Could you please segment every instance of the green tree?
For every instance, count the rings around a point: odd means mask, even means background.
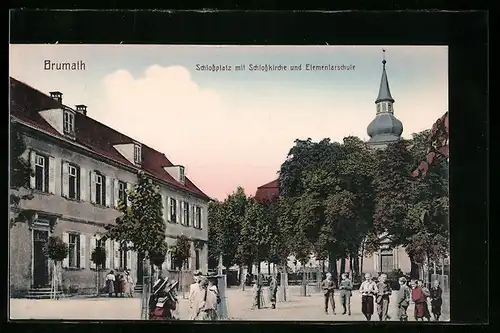
[[[219,258],[222,253],[222,239],[224,231],[222,227],[222,215],[223,207],[224,203],[219,201],[211,201],[208,206],[208,267],[212,269],[216,268],[218,263]]]
[[[100,284],[101,278],[100,273],[101,275],[102,268],[105,264],[106,260],[106,253],[105,249],[101,246],[96,246],[98,247],[95,247],[91,254],[91,261],[95,264],[96,268],[96,291],[98,296],[100,293]]]
[[[52,262],[51,267],[52,273],[51,290],[51,298],[56,298],[56,293],[62,286],[62,273],[61,264],[64,259],[68,256],[68,245],[62,241],[61,237],[55,236],[50,236],[48,241],[44,247],[43,251],[45,256],[49,258]],[[54,292],[52,295],[52,291]]]
[[[149,261],[153,255],[165,250],[166,227],[163,217],[163,206],[158,186],[154,185],[151,179],[142,172],[138,172],[138,183],[132,190],[127,192],[130,205],[127,205],[125,202],[119,201],[119,209],[122,215],[116,219],[116,224],[106,226],[106,233],[103,239],[110,239],[125,243],[131,244],[130,249],[131,250],[144,254]],[[150,261],[151,271],[153,263]]]
[[[26,145],[17,123],[11,120],[10,125],[10,171],[9,175],[10,189],[10,207],[15,216],[10,219],[10,227],[14,226],[17,222],[26,222],[30,217],[21,211],[19,207],[21,200],[30,200],[33,198],[32,191],[30,188],[30,179],[34,174],[30,161],[23,156],[26,151]]]
[[[238,187],[235,192],[229,195],[223,202],[220,217],[220,248],[222,256],[222,262],[225,267],[229,267],[234,264],[243,264],[238,256],[238,247],[240,240],[241,231],[246,212],[247,204],[247,197],[242,187]]]

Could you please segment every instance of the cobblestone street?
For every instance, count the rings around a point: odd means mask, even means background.
[[[72,298],[57,300],[44,300],[10,299],[10,319],[38,319],[93,320],[140,320],[140,302],[139,295],[135,298]],[[252,300],[251,290],[242,290],[234,288],[227,291],[227,298],[230,320],[277,320],[332,321],[365,321],[361,311],[360,293],[354,292],[351,302],[352,316],[343,315],[337,290],[335,299],[337,314],[324,314],[323,296],[319,293],[313,293],[309,296],[303,297],[299,296],[299,287],[290,287],[291,293],[290,301],[277,303],[277,309],[272,309],[265,304],[264,308],[257,310],[251,310]],[[180,319],[187,319],[189,315],[187,300],[180,297]],[[449,321],[449,300],[448,295],[444,295],[443,312],[442,321]],[[392,320],[396,320],[396,309],[392,301],[389,311]],[[413,304],[408,308],[409,320],[413,320]]]

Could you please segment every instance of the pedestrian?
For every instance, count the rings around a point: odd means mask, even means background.
[[[386,321],[388,318],[388,309],[390,300],[390,296],[392,293],[391,287],[387,281],[387,274],[381,274],[378,279],[377,288],[378,290],[376,298],[378,316],[380,321]]]
[[[217,295],[213,291],[209,289],[209,283],[207,277],[201,277],[199,284],[200,288],[195,292],[194,301],[195,320],[200,320],[204,321],[213,320],[217,320],[217,314],[216,310],[217,304]]]
[[[133,297],[134,287],[135,287],[131,276],[129,271],[127,270],[125,270],[124,283],[124,292],[126,297]]]
[[[178,282],[170,283],[167,278],[159,278],[153,286],[151,296],[149,300],[149,320],[174,320],[173,311],[178,307],[176,293],[175,295],[174,288],[177,286]]]
[[[400,276],[399,281],[400,288],[396,295],[396,303],[398,311],[398,317],[400,321],[408,321],[407,310],[410,300],[411,296],[411,292],[409,287],[407,285],[407,281],[405,277],[401,277]]]
[[[425,290],[423,284],[423,280],[418,280],[415,286],[412,291],[412,299],[415,304],[414,316],[416,320],[424,320],[425,317],[429,322],[431,317],[428,308],[427,299],[428,295]]]
[[[201,275],[201,271],[195,271],[193,278],[194,282],[190,285],[189,296],[188,301],[189,299],[189,306],[190,312],[189,319],[194,321],[196,314],[194,311],[194,304],[195,298],[194,298],[196,293],[200,288],[199,283]]]
[[[117,272],[115,273],[114,286],[114,291],[115,297],[118,297],[120,293],[121,282],[120,281],[120,276],[119,272]]]
[[[443,293],[439,280],[433,280],[433,285],[430,291],[431,305],[431,310],[435,321],[439,321],[440,315],[441,317],[442,299],[442,293]]]
[[[335,315],[336,314],[335,309],[335,305],[334,294],[335,284],[332,278],[332,274],[331,273],[327,273],[326,275],[326,279],[322,281],[322,287],[324,294],[324,299],[325,313],[328,314],[328,305],[330,304],[332,311],[333,315]]]
[[[252,310],[256,308],[259,309],[260,309],[260,293],[258,284],[257,279],[254,279],[252,285],[252,300],[253,298]]]
[[[274,275],[270,277],[269,288],[269,293],[272,310],[276,308],[276,298],[278,286],[278,283]]]
[[[106,289],[109,296],[111,298],[114,292],[115,278],[114,271],[112,270],[106,275],[105,279]]]
[[[349,317],[351,314],[350,301],[352,294],[352,290],[353,286],[352,282],[348,277],[346,273],[341,274],[341,281],[339,286],[340,292],[340,298],[343,309],[344,310],[342,314],[345,315],[347,311]]]
[[[372,279],[371,274],[367,273],[365,276],[365,281],[361,285],[359,290],[361,294],[362,298],[362,312],[366,319],[370,321],[374,311],[374,297],[378,292],[376,283]]]

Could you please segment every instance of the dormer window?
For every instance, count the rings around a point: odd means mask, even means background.
[[[75,125],[74,127],[75,122],[75,118],[74,114],[70,111],[68,110],[64,110],[64,133],[67,134],[74,135],[75,131]]]
[[[141,164],[142,159],[141,150],[141,146],[138,144],[134,144],[134,163],[137,164]]]
[[[185,182],[185,170],[183,166],[180,166],[179,169],[179,179],[182,184],[186,183]]]

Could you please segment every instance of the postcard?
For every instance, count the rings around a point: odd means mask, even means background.
[[[10,51],[10,175],[9,290],[11,319],[124,320],[376,321],[450,321],[449,193],[448,188],[448,48],[444,46],[296,46],[11,44]]]

